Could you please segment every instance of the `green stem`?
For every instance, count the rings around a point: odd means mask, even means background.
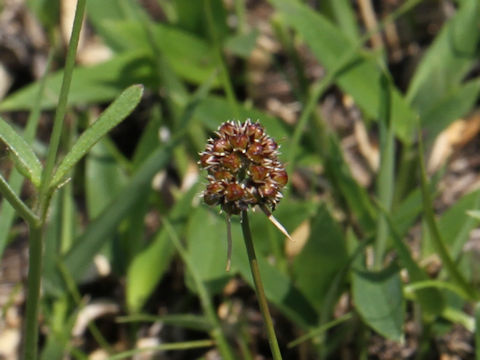
[[[78,0],[67,54],[63,79],[57,109],[55,115],[53,128],[48,149],[44,171],[42,175],[42,180],[40,188],[40,212],[43,217],[48,207],[49,199],[49,192],[48,188],[53,171],[60,142],[64,118],[66,113],[69,92],[75,61],[76,54],[82,22],[85,10],[86,0]]]
[[[40,290],[43,254],[43,244],[42,240],[43,226],[39,224],[30,227],[29,242],[29,264],[26,311],[26,322],[24,350],[24,360],[36,360],[38,353],[38,318],[40,294]]]
[[[267,300],[265,295],[258,264],[256,256],[249,224],[248,215],[247,211],[245,209],[242,213],[242,230],[247,251],[251,270],[256,290],[256,292],[260,308],[266,327],[268,339],[272,354],[274,360],[281,360],[282,358],[275,333],[272,319],[269,310]]]
[[[75,62],[75,57],[78,44],[80,31],[85,10],[86,0],[78,0],[75,15],[71,36],[68,49],[62,85],[61,89],[51,137],[39,192],[39,199],[37,211],[40,221],[29,221],[30,232],[29,243],[29,262],[26,316],[25,345],[24,360],[36,360],[38,356],[38,320],[43,254],[43,228],[46,221],[47,212],[51,196],[49,189],[49,184],[52,176],[60,141],[63,123],[66,112],[68,96]]]

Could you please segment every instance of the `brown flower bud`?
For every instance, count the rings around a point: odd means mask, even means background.
[[[226,200],[233,202],[234,201],[241,199],[244,195],[245,193],[243,188],[239,184],[235,183],[231,183],[226,186],[225,194]]]
[[[261,162],[263,155],[264,157],[264,149],[262,145],[258,143],[255,142],[248,147],[247,154],[250,160],[257,162]]]
[[[230,143],[234,150],[242,151],[245,150],[248,144],[249,138],[244,134],[239,134],[235,136],[232,136],[230,139]]]
[[[224,167],[229,170],[235,172],[239,170],[242,164],[242,162],[239,156],[235,153],[231,153],[221,159],[221,162]]]

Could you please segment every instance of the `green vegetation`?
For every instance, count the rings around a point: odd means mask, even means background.
[[[28,3],[52,41],[46,76],[13,92],[0,101],[0,140],[6,145],[13,169],[0,175],[0,254],[10,244],[17,216],[29,226],[29,267],[23,353],[25,360],[60,360],[67,354],[76,359],[86,359],[92,348],[102,348],[112,360],[124,358],[146,351],[135,346],[152,322],[182,332],[179,338],[166,337],[148,350],[173,352],[181,359],[202,358],[214,348],[225,359],[253,359],[258,353],[271,358],[267,342],[278,336],[274,359],[338,359],[343,348],[361,360],[369,357],[368,346],[374,336],[402,344],[409,335],[406,323],[417,325],[415,359],[438,358],[435,340],[457,326],[464,328],[480,360],[480,299],[475,253],[465,247],[471,232],[479,223],[480,190],[469,191],[437,212],[443,168],[427,176],[426,161],[439,134],[475,108],[479,93],[480,1],[459,0],[451,17],[442,22],[406,81],[392,70],[388,49],[369,47],[371,38],[396,21],[412,27],[414,12],[428,1],[408,0],[379,21],[378,27],[365,31],[350,0],[326,0],[316,9],[296,0],[268,0],[273,13],[266,19],[283,60],[266,51],[269,64],[289,86],[289,97],[301,106],[292,123],[270,114],[252,96],[252,56],[262,34],[246,22],[251,9],[241,0],[156,0],[159,21],[135,0],[78,1],[73,29],[66,53],[58,41],[59,11],[53,0]],[[279,142],[290,180],[274,215],[297,241],[292,243],[259,212],[243,213],[243,233],[256,247],[255,272],[261,274],[274,325],[258,325],[247,312],[259,310],[239,215],[231,217],[232,254],[230,271],[226,273],[227,231],[224,215],[200,201],[207,174],[196,165],[210,135],[227,119],[260,121],[267,133]],[[349,168],[340,135],[320,108],[325,97],[339,93],[355,105],[363,126],[378,138],[378,168],[370,168],[371,184],[363,187]],[[71,333],[94,288],[100,289],[105,279],[95,271],[98,256],[109,263],[108,278],[116,287],[109,293],[99,292],[117,305],[114,330],[92,320],[82,342]],[[92,32],[113,52],[109,59],[91,66],[74,65],[83,16]],[[45,136],[37,136],[40,114],[52,117],[53,130]],[[30,115],[24,129],[7,118],[24,110]],[[325,69],[324,77],[313,76],[307,71],[313,62]],[[436,272],[428,271],[432,256],[441,265]],[[122,148],[118,135],[123,133],[132,149]],[[32,190],[21,193],[24,180]]]

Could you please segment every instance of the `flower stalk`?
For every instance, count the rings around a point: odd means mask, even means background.
[[[267,332],[267,336],[272,354],[274,360],[282,359],[273,325],[273,322],[271,317],[260,274],[258,263],[255,252],[251,233],[249,223],[247,210],[242,211],[242,230],[249,260],[252,275],[260,308]]]
[[[200,155],[199,165],[208,171],[208,183],[203,194],[204,202],[209,205],[219,205],[226,214],[227,228],[227,272],[231,268],[231,228],[230,219],[231,215],[241,215],[242,221],[242,229],[257,296],[267,332],[267,336],[274,360],[282,359],[263,287],[248,220],[248,209],[255,207],[259,207],[267,217],[287,238],[291,239],[286,229],[273,217],[272,213],[283,196],[281,191],[288,182],[288,176],[284,166],[279,160],[278,144],[266,134],[262,125],[258,122],[254,123],[248,119],[244,123],[229,121],[222,124],[215,133],[215,137],[209,139],[205,149]]]

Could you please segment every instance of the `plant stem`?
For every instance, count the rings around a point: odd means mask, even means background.
[[[38,354],[38,320],[43,254],[43,230],[47,215],[51,194],[49,190],[49,185],[53,172],[59,146],[63,123],[66,112],[68,96],[75,62],[75,58],[83,17],[85,10],[86,0],[78,0],[75,15],[71,36],[68,48],[66,61],[62,85],[59,97],[59,101],[55,115],[54,124],[48,149],[46,162],[41,181],[37,211],[40,221],[29,221],[30,236],[29,237],[29,261],[26,316],[25,343],[24,360],[37,360]]]
[[[59,101],[55,115],[53,128],[48,149],[46,161],[40,188],[40,206],[39,210],[42,217],[44,216],[48,207],[49,199],[49,185],[55,164],[56,159],[61,137],[64,118],[66,113],[69,91],[74,67],[77,48],[84,14],[85,10],[86,0],[78,0],[70,39],[67,54],[63,79],[59,97]]]
[[[281,360],[282,358],[275,333],[271,316],[269,310],[267,300],[265,295],[262,281],[252,239],[249,223],[247,210],[242,211],[242,230],[247,251],[251,270],[256,290],[256,292],[260,308],[266,327],[268,339],[272,354],[274,360]]]
[[[24,351],[24,360],[36,360],[38,352],[38,319],[40,292],[41,277],[43,257],[43,243],[42,239],[43,227],[40,223],[35,225],[30,225],[29,244],[29,268],[27,290],[26,317],[26,321]]]

